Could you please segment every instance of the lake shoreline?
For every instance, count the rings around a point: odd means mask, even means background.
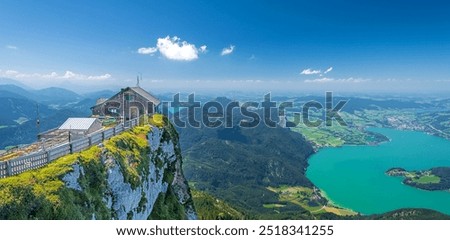
[[[373,145],[344,145],[337,147],[326,147],[320,148],[315,153],[308,157],[308,165],[305,176],[324,194],[324,196],[331,204],[344,209],[349,209],[362,215],[381,214],[397,209],[408,208],[426,208],[435,210],[450,215],[450,207],[448,203],[450,199],[450,191],[424,191],[402,183],[401,179],[391,178],[385,174],[386,170],[395,167],[404,167],[408,169],[428,169],[441,166],[450,166],[450,160],[446,156],[450,156],[450,141],[444,138],[435,136],[422,131],[406,130],[401,130],[390,128],[370,128],[366,130],[385,135],[390,140]],[[425,162],[424,159],[432,159]]]

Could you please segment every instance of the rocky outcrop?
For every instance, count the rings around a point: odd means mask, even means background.
[[[117,219],[132,219],[143,220],[148,219],[152,212],[159,210],[153,208],[158,197],[164,197],[170,187],[177,199],[179,204],[185,211],[185,216],[172,216],[187,219],[197,219],[193,205],[188,185],[182,171],[182,160],[179,149],[177,135],[171,135],[171,126],[161,128],[151,126],[151,131],[147,134],[148,144],[150,150],[147,155],[149,162],[147,171],[142,171],[140,178],[139,184],[135,186],[126,181],[122,167],[118,160],[103,146],[101,158],[106,169],[107,185],[104,200],[107,207],[112,213],[112,218]],[[78,191],[82,190],[78,183],[78,179],[82,174],[83,168],[77,164],[73,164],[74,171],[63,177],[66,186]],[[164,176],[174,176],[169,178]]]
[[[154,219],[197,219],[189,187],[182,170],[182,159],[178,141],[178,134],[170,123],[166,122],[164,126],[158,127],[146,125],[134,128],[80,153],[65,156],[40,169],[0,180],[0,191],[5,192],[4,199],[0,195],[0,218],[7,219],[135,219],[139,220]],[[16,201],[11,201],[6,196],[15,195]]]

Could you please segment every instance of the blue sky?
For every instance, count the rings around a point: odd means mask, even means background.
[[[450,3],[442,1],[321,1],[105,1],[18,1],[3,0],[0,4],[0,77],[13,78],[35,87],[51,85],[72,87],[78,89],[93,89],[134,84],[137,73],[141,73],[144,79],[143,83],[147,88],[193,91],[197,89],[228,90],[260,89],[265,91],[300,90],[312,91],[331,90],[346,92],[448,92],[450,88]]]

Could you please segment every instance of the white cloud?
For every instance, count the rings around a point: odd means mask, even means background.
[[[6,45],[6,48],[9,49],[14,50],[18,50],[18,47],[13,45]]]
[[[207,46],[206,45],[202,45],[198,50],[202,53],[208,52],[207,51]]]
[[[105,75],[93,76],[88,76],[88,79],[91,80],[106,80],[111,78],[113,76],[110,74],[103,74]]]
[[[333,67],[329,67],[328,69],[324,71],[324,74],[326,74],[332,71],[333,69]]]
[[[306,83],[359,83],[369,81],[369,79],[357,78],[349,77],[351,78],[338,79],[330,78],[322,77],[324,78],[310,79],[303,81]]]
[[[147,47],[149,48],[142,47],[144,48],[139,48],[138,51],[139,54],[148,55],[153,55],[158,49],[155,47]]]
[[[234,45],[230,45],[228,48],[224,48],[221,53],[221,56],[223,56],[231,54],[234,50],[235,46]]]
[[[165,38],[159,38],[157,41],[157,47],[162,55],[168,59],[172,60],[185,61],[190,61],[198,59],[198,51],[194,44],[190,44],[186,41],[180,42],[180,38],[176,37],[171,38],[168,36]]]
[[[0,72],[0,76],[9,77],[20,79],[32,79],[39,80],[43,79],[48,80],[56,79],[63,80],[61,79],[70,80],[107,80],[113,77],[112,76],[112,75],[108,73],[107,74],[99,75],[87,75],[83,74],[75,73],[71,71],[67,71],[63,74],[59,74],[55,72],[47,73],[48,74],[36,73],[23,73],[13,70],[6,70],[4,73]]]
[[[302,75],[318,75],[322,76],[332,71],[333,69],[333,67],[330,67],[324,71],[323,70],[323,74],[322,75],[322,70],[315,70],[310,68],[302,70],[300,73]]]
[[[335,80],[331,78],[319,78],[317,79],[310,80],[306,80],[303,82],[308,83],[322,83],[331,82]]]
[[[42,75],[44,79],[45,78],[49,78],[52,79],[53,78],[57,78],[58,76],[59,75],[55,72],[51,72],[53,73],[47,74]]]
[[[200,48],[196,48],[196,46],[185,41],[181,41],[179,37],[176,36],[172,37],[168,36],[164,38],[158,38],[157,43],[155,47],[145,47],[139,48],[137,52],[140,54],[154,55],[158,51],[166,58],[171,60],[182,61],[190,61],[198,59],[198,53],[205,53],[207,50],[207,46],[203,44]]]
[[[11,70],[6,70],[5,73],[7,75],[14,76],[20,73],[17,72],[19,71]]]
[[[67,79],[78,78],[79,76],[79,75],[74,73],[71,71],[66,71],[64,75],[62,77],[63,79]]]
[[[319,70],[315,70],[308,68],[309,69],[305,69],[299,74],[304,75],[312,75],[319,74],[322,72]]]

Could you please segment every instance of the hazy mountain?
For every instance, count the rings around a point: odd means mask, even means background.
[[[388,99],[381,100],[379,99],[364,98],[354,97],[349,97],[333,96],[333,108],[340,101],[348,101],[342,109],[342,111],[350,112],[351,113],[357,110],[372,109],[425,109],[433,106],[432,104],[426,103],[417,102],[410,100]],[[278,97],[272,98],[276,101],[290,101],[294,100],[297,104],[300,103],[304,103],[310,101],[315,101],[321,103],[325,106],[325,95],[323,96],[307,96],[288,99],[289,98],[280,98]]]
[[[12,84],[3,84],[5,85],[0,85],[0,90],[4,92],[8,92],[12,94],[33,100],[37,100],[40,98],[31,90],[26,90],[25,88]],[[0,96],[4,96],[2,95],[4,94],[0,95]]]
[[[39,109],[40,124],[39,128],[40,132],[57,127],[65,121],[69,117],[85,117],[90,115],[90,107],[95,104],[95,100],[90,99],[86,99],[72,91],[60,88],[50,88],[38,90],[33,90],[27,89],[11,84],[0,85],[0,149],[10,145],[26,144],[35,141],[38,132],[38,128],[36,124]]]
[[[39,101],[43,103],[50,104],[63,105],[69,103],[77,102],[83,99],[83,97],[76,93],[72,91],[63,88],[51,87],[34,91],[32,92],[35,94],[39,97]]]
[[[19,81],[8,78],[0,78],[0,85],[13,85],[26,89],[31,89],[31,88],[24,84]]]
[[[17,125],[32,119],[36,119],[37,113],[37,108],[39,105],[39,111],[42,117],[45,117],[51,114],[53,112],[45,105],[39,104],[32,100],[27,99],[21,96],[15,96],[7,91],[5,95],[3,95],[3,91],[0,99],[1,104],[0,105],[0,124],[5,125]]]
[[[8,98],[23,99],[27,99],[26,97],[9,91],[1,90],[0,91],[0,97],[3,98]]]
[[[23,97],[38,102],[46,104],[58,105],[58,106],[79,101],[83,99],[82,96],[72,91],[62,88],[58,88],[54,87],[37,90],[27,89],[16,85],[10,84],[0,85],[0,91],[6,91]]]
[[[113,96],[116,92],[109,90],[103,90],[99,91],[91,92],[83,94],[82,95],[83,97],[96,100],[96,99],[101,98],[109,98]]]

